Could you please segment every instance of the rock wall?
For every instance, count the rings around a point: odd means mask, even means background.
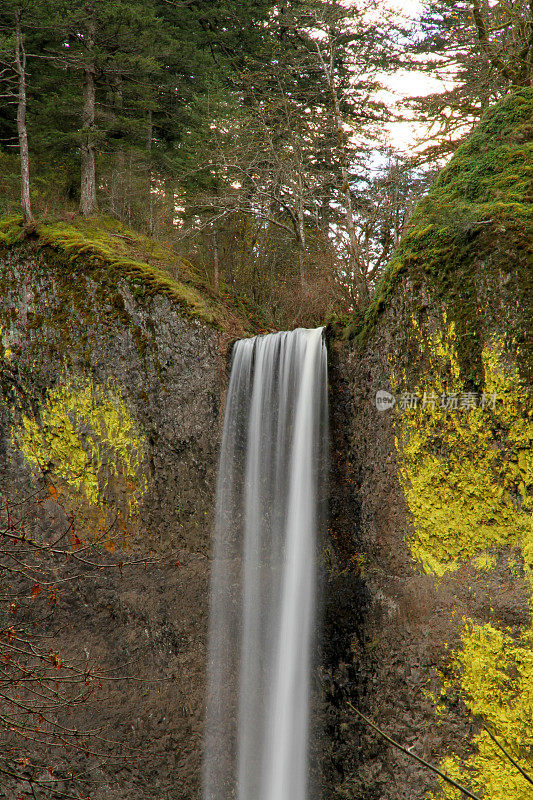
[[[0,623],[4,627],[29,620],[50,652],[61,651],[61,657],[109,676],[131,676],[133,681],[105,683],[95,698],[76,709],[67,722],[83,731],[104,728],[117,743],[112,761],[88,778],[87,792],[93,798],[196,797],[199,784],[208,597],[208,558],[226,351],[220,331],[189,314],[164,293],[142,293],[142,286],[80,256],[72,260],[39,243],[26,242],[0,252],[0,422],[1,526],[4,531],[8,503],[12,519],[23,519],[25,532],[45,544],[65,533],[63,542],[75,549],[96,541],[110,567],[94,570],[80,560],[72,567],[57,558],[54,568],[60,591],[51,601],[45,590]],[[50,759],[57,776],[79,767],[77,756],[51,752]],[[1,780],[0,797],[14,797],[14,787]],[[70,785],[67,778],[58,788],[67,791]]]
[[[533,685],[532,611],[533,585],[533,410],[531,390],[532,325],[531,304],[531,155],[533,92],[525,91],[509,97],[487,115],[474,135],[458,152],[417,211],[363,325],[346,332],[351,340],[332,334],[330,350],[333,466],[332,512],[327,557],[329,572],[325,656],[322,676],[330,746],[323,764],[325,797],[356,797],[362,800],[461,797],[460,792],[384,740],[349,707],[354,705],[390,736],[436,766],[484,800],[527,800],[532,787],[491,739],[490,733],[527,772],[532,773]],[[378,410],[376,393],[386,393]]]
[[[47,475],[67,504],[83,507],[86,532],[107,528],[118,513],[113,529],[131,543],[142,533],[143,547],[186,546],[205,553],[208,546],[205,533],[212,509],[224,361],[218,331],[186,316],[171,300],[161,295],[139,298],[125,279],[116,283],[106,280],[105,268],[89,270],[82,264],[64,262],[50,251],[28,246],[10,249],[3,254],[0,316],[2,328],[2,452],[7,464],[20,463],[21,456],[32,472]]]

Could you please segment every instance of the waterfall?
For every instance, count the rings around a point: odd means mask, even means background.
[[[242,340],[234,346],[219,466],[211,589],[207,707],[203,773],[204,800],[305,800],[308,796],[308,764],[310,685],[315,626],[317,531],[324,488],[327,441],[327,362],[323,328],[313,330],[301,329]]]

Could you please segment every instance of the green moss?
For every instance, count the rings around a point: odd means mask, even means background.
[[[86,219],[75,217],[70,221],[40,222],[35,229],[36,245],[52,251],[71,269],[75,267],[92,275],[97,283],[102,281],[104,273],[115,287],[121,279],[127,282],[134,296],[139,298],[162,295],[179,305],[185,315],[238,337],[255,332],[254,325],[232,306],[232,301],[216,297],[204,286],[199,283],[192,267],[187,261],[176,257],[171,249],[143,235],[130,230],[115,220],[105,217]],[[9,247],[23,241],[25,234],[20,217],[6,217],[0,221],[0,244]],[[180,280],[175,279],[171,273],[179,274]]]
[[[482,347],[483,391],[486,402],[462,406],[460,398],[466,389],[458,357],[455,323],[445,317],[437,330],[429,331],[413,318],[411,336],[428,369],[420,371],[418,385],[410,388],[405,370],[393,363],[399,356],[392,356],[392,385],[397,392],[410,392],[426,397],[426,404],[395,410],[395,429],[400,478],[414,527],[407,539],[414,561],[439,580],[467,563],[478,572],[478,580],[489,580],[501,554],[509,555],[509,580],[527,582],[533,601],[533,449],[533,410],[527,386],[520,377],[516,364],[516,349],[501,337],[494,337]],[[471,716],[482,722],[526,770],[533,741],[533,630],[531,622],[514,636],[488,623],[482,624],[463,618],[460,647],[450,653],[439,691],[432,695],[437,722],[447,716],[447,699],[456,707],[460,698]],[[486,800],[526,800],[530,795],[527,783],[505,759],[483,728],[471,739],[472,754],[465,759],[451,753],[440,762],[441,770]],[[428,800],[460,800],[460,793],[441,780],[439,790],[428,795]],[[454,393],[458,398],[458,408],[445,407]]]
[[[469,363],[469,369],[481,375],[481,345],[470,341],[467,354],[462,348],[460,339],[471,339],[481,326],[485,312],[479,303],[480,273],[479,260],[483,259],[488,269],[495,246],[500,250],[497,269],[506,272],[505,281],[509,281],[517,299],[529,308],[531,301],[531,281],[527,264],[533,236],[533,89],[527,88],[510,94],[488,111],[467,142],[459,147],[448,165],[441,173],[426,197],[420,202],[404,235],[388,266],[364,319],[356,318],[343,329],[344,338],[356,337],[363,343],[376,327],[381,314],[388,305],[401,280],[408,276],[413,285],[427,286],[433,298],[442,297],[457,328],[459,359]],[[516,329],[517,341],[525,336],[524,330]]]
[[[113,234],[103,229],[92,227],[87,229],[64,223],[56,223],[52,225],[39,225],[38,231],[41,244],[50,246],[55,250],[68,256],[70,261],[95,266],[104,266],[118,278],[125,277],[136,296],[164,295],[180,305],[188,314],[210,325],[216,325],[221,322],[216,306],[191,287],[173,280],[169,274],[159,267],[121,255],[121,247],[111,238]]]
[[[25,236],[22,217],[19,215],[11,215],[0,218],[0,245],[11,246],[23,240]]]
[[[462,634],[462,646],[452,660],[453,681],[448,681],[447,686],[457,683],[460,687],[460,696],[471,715],[482,719],[485,725],[523,769],[531,774],[531,750],[533,746],[533,630],[527,630],[518,641],[489,624],[479,625],[465,619]],[[458,756],[448,756],[440,764],[442,771],[460,783],[469,787],[485,800],[530,800],[531,787],[517,770],[504,757],[484,729],[473,738],[474,753],[463,762]],[[462,794],[440,780],[440,790],[429,795],[429,800],[461,800]]]

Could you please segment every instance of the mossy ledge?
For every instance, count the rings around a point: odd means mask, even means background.
[[[355,316],[341,331],[342,338],[359,340],[363,344],[376,328],[381,315],[388,307],[400,284],[409,279],[413,290],[424,286],[434,298],[443,298],[457,327],[457,335],[475,339],[483,313],[479,306],[477,290],[481,260],[487,270],[505,271],[504,280],[516,283],[515,296],[523,302],[524,314],[531,303],[531,263],[533,244],[533,89],[525,88],[508,95],[487,111],[469,139],[459,147],[449,163],[442,171],[426,196],[419,204],[407,229],[387,268],[370,306],[364,315]],[[516,331],[518,345],[526,331]],[[530,269],[519,268],[529,263]]]
[[[25,229],[21,217],[12,215],[0,219],[0,249],[24,245],[50,250],[67,266],[73,265],[93,274],[103,269],[114,283],[125,279],[137,298],[164,295],[177,304],[185,315],[235,337],[248,336],[257,332],[260,324],[250,319],[247,310],[238,308],[240,302],[218,297],[197,279],[192,265],[184,259],[178,259],[170,248],[131,230],[110,217],[97,217],[86,219],[75,217],[69,221],[48,221],[38,223],[30,229]],[[179,276],[180,280],[173,278],[171,271]]]

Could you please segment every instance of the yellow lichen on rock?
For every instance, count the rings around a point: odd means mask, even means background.
[[[530,492],[533,481],[533,418],[528,394],[512,358],[501,339],[493,339],[482,351],[484,386],[478,402],[474,402],[461,379],[455,345],[455,329],[444,319],[442,331],[425,337],[417,324],[412,327],[429,368],[412,393],[426,398],[415,407],[398,408],[395,420],[400,479],[414,528],[407,540],[413,557],[430,574],[440,578],[468,563],[480,572],[489,572],[496,567],[498,552],[506,551],[510,574],[516,579],[526,577],[533,593],[533,500]],[[459,650],[451,653],[451,676],[441,680],[441,691],[434,698],[437,718],[442,718],[446,694],[456,691],[470,713],[484,724],[520,765],[531,773],[530,755],[533,744],[533,630],[530,625],[516,638],[488,623],[478,624],[464,617]],[[465,760],[453,754],[440,763],[442,771],[486,800],[525,800],[531,796],[531,786],[505,757],[482,727],[471,743],[474,752]],[[428,798],[459,800],[461,793],[441,780],[440,789]],[[407,389],[404,376],[401,382],[400,390]],[[449,397],[457,398],[450,408]]]
[[[66,383],[49,390],[35,417],[23,415],[21,426],[14,434],[15,441],[28,461],[37,473],[48,472],[70,491],[82,497],[89,506],[103,508],[117,502],[123,516],[132,517],[138,513],[138,504],[147,487],[143,471],[144,442],[135,422],[120,395],[109,388],[105,389],[92,381],[88,380],[82,383]]]
[[[484,725],[523,769],[531,774],[531,750],[533,743],[533,634],[528,630],[518,642],[489,624],[477,625],[465,619],[462,634],[462,647],[455,657],[455,671],[462,690],[462,697],[469,712],[482,721]],[[530,800],[532,787],[502,753],[483,728],[473,739],[474,753],[464,761],[457,756],[449,756],[441,762],[441,770],[458,782],[471,788],[485,800]],[[440,792],[429,795],[430,800],[440,800],[444,797],[450,800],[459,800],[461,793],[441,781]]]
[[[1,357],[7,361],[10,361],[12,357],[12,350],[10,344],[9,339],[7,335],[4,331],[3,327],[0,323],[0,341],[2,348],[2,352]]]
[[[522,550],[529,570],[533,569],[533,529],[531,515],[533,503],[527,488],[533,481],[533,418],[527,408],[527,394],[514,365],[503,365],[503,344],[494,340],[483,352],[485,386],[477,404],[464,389],[454,345],[455,331],[445,320],[443,330],[424,341],[419,331],[421,349],[427,348],[429,369],[414,391],[420,399],[416,408],[407,407],[396,412],[396,441],[404,496],[412,516],[414,529],[409,542],[414,559],[423,565],[426,572],[440,576],[457,569],[462,562],[475,557],[474,565],[486,568],[486,558],[480,561],[478,556],[493,548],[516,546]]]

